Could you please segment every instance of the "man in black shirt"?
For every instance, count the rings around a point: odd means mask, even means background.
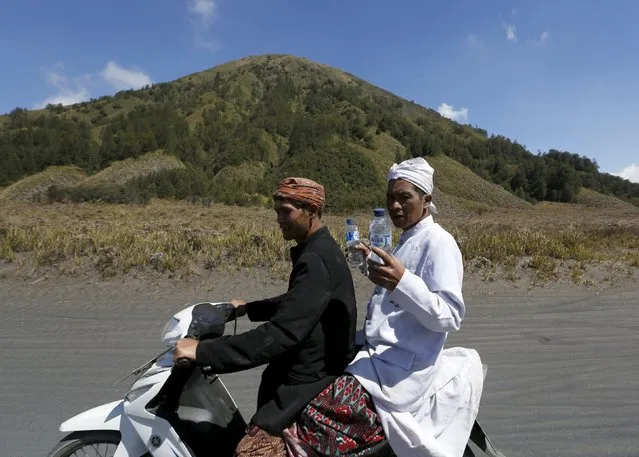
[[[240,371],[267,364],[258,392],[257,410],[251,421],[247,436],[240,442],[236,456],[262,445],[273,456],[285,451],[282,432],[294,422],[306,405],[343,373],[345,368],[355,355],[355,335],[357,315],[354,287],[351,274],[342,251],[321,220],[325,200],[323,186],[313,181],[302,178],[287,178],[280,182],[273,196],[277,220],[285,240],[295,240],[298,244],[291,249],[292,270],[287,293],[277,297],[248,303],[238,300],[233,301],[237,315],[247,314],[251,321],[264,321],[260,326],[243,334],[198,342],[194,340],[185,339],[178,341],[175,358],[186,357],[203,366],[211,366],[213,371],[220,374]]]

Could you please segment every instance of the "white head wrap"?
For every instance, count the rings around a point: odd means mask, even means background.
[[[434,184],[433,178],[434,170],[425,159],[419,157],[406,160],[398,164],[394,164],[390,169],[387,176],[387,180],[403,179],[413,184],[428,195],[432,195]],[[435,205],[431,202],[429,208],[430,212],[434,214],[437,213]]]

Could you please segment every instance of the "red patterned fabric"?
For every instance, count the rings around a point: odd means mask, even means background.
[[[356,379],[350,375],[343,375],[317,396],[304,410],[296,422],[283,433],[289,456],[301,457],[357,455],[385,439],[384,433],[370,396]]]
[[[281,180],[272,197],[289,199],[299,203],[308,205],[316,210],[320,210],[324,208],[325,204],[325,191],[322,185],[312,180],[305,178],[290,177]]]

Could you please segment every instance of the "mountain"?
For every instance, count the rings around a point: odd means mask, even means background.
[[[249,204],[266,202],[275,183],[284,175],[302,175],[319,180],[327,187],[329,206],[341,210],[378,206],[384,202],[385,174],[392,162],[415,156],[427,156],[436,166],[435,184],[442,197],[496,206],[523,207],[540,200],[576,202],[582,187],[639,205],[639,185],[598,171],[596,162],[576,154],[552,150],[545,154],[533,155],[522,146],[502,136],[488,136],[484,130],[450,121],[432,110],[403,99],[346,72],[302,58],[285,55],[264,55],[244,58],[169,82],[120,93],[67,107],[49,105],[46,109],[30,111],[19,108],[0,118],[0,188],[53,166],[74,166],[91,176],[120,161],[136,159],[152,151],[163,150],[181,164],[137,174],[137,178],[124,183],[102,179],[100,189],[124,200],[133,195],[187,198],[202,197],[228,203]],[[97,199],[96,186],[59,186],[47,196],[51,199]]]

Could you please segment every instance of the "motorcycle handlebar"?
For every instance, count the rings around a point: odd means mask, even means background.
[[[180,357],[182,358],[179,358],[175,361],[174,366],[180,369],[186,369],[190,367],[193,363],[193,361],[185,357]],[[184,337],[186,338],[193,339],[193,337],[189,335],[188,335]]]
[[[181,369],[185,369],[189,368],[192,364],[193,363],[190,359],[186,358],[180,358],[176,360],[175,365],[177,368]]]
[[[235,306],[229,302],[215,304],[215,309],[219,310],[223,313],[223,319],[220,330],[215,327],[220,325],[219,320],[211,319],[207,314],[211,312],[208,306],[201,307],[203,315],[199,314],[198,307],[193,311],[193,320],[185,337],[199,340],[202,334],[217,334],[218,331],[222,335],[224,324],[232,320],[235,321],[234,335],[236,333],[237,327],[237,311]],[[186,369],[192,366],[194,362],[187,358],[180,358],[175,361],[174,365],[180,369]]]

